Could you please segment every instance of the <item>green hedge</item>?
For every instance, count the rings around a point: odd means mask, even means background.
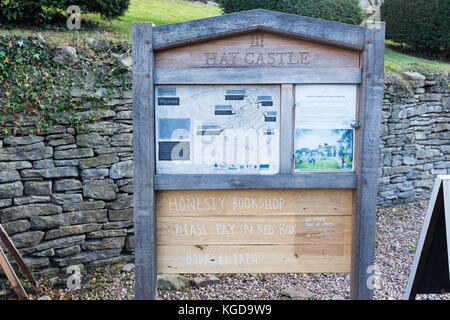
[[[359,0],[222,0],[220,5],[225,13],[230,13],[255,9],[265,9],[301,15],[304,16],[329,20],[356,25],[361,24],[364,18],[363,11],[359,3]]]
[[[92,13],[97,13],[106,19],[114,19],[124,15],[129,5],[130,0],[79,0],[75,1],[69,0],[0,0],[0,24],[7,25],[39,25],[44,21],[50,21],[54,15],[59,14],[64,15],[66,10],[70,5],[75,4],[79,6],[81,10],[81,14]]]
[[[410,49],[419,54],[425,56],[438,56],[450,58],[450,0],[426,0],[386,0],[381,8],[381,19],[386,22],[386,38],[402,44],[408,45]]]

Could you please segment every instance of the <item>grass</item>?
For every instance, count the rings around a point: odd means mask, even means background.
[[[197,19],[214,16],[221,15],[221,9],[215,6],[179,0],[131,0],[127,14],[121,18],[110,23],[102,20],[99,15],[87,15],[93,20],[98,22],[102,28],[122,35],[131,41],[131,26],[133,21],[150,21],[157,25],[161,25]]]
[[[152,22],[156,25],[161,25],[221,15],[221,9],[215,6],[180,0],[131,0],[127,13],[123,17],[109,22],[101,19],[100,15],[96,14],[88,14],[82,15],[82,19],[97,22],[103,31],[79,31],[77,30],[60,32],[48,30],[38,30],[21,28],[8,30],[0,30],[0,36],[5,35],[16,35],[24,37],[35,36],[41,35],[45,40],[60,44],[69,44],[73,42],[80,42],[87,38],[94,38],[100,40],[123,41],[131,41],[131,26],[133,21],[139,22],[146,21]]]
[[[45,31],[40,31],[25,29],[0,30],[0,35],[10,35],[14,34],[26,37],[42,35],[45,40],[61,44],[69,44],[75,42],[82,42],[86,37],[95,38],[99,40],[124,41],[131,41],[131,26],[133,21],[150,21],[157,25],[161,25],[202,18],[220,15],[222,10],[215,6],[180,0],[131,0],[129,8],[126,14],[118,20],[114,20],[110,22],[102,20],[98,14],[87,14],[82,17],[92,21],[97,22],[104,31],[100,32],[74,31],[67,32]],[[385,52],[385,72],[400,74],[405,71],[412,70],[434,70],[440,72],[450,72],[450,64],[448,63],[423,59],[396,52],[388,47]]]
[[[340,170],[341,168],[339,163],[337,159],[335,158],[319,159],[316,160],[315,164],[311,163],[310,165],[308,162],[308,157],[304,156],[300,158],[302,159],[296,159],[295,164],[295,169],[317,170]],[[347,165],[348,163],[349,168],[351,168],[351,164],[352,163],[347,160]]]
[[[450,72],[450,63],[424,59],[412,56],[397,52],[389,48],[385,48],[385,72],[396,73],[400,74],[405,71],[412,70],[435,70],[441,72]]]

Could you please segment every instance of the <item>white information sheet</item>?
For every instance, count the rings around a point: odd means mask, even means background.
[[[181,86],[157,86],[155,91],[156,121],[156,148],[157,174],[275,174],[279,172],[280,145],[280,86],[218,86],[214,85],[200,86],[179,85]]]
[[[311,171],[353,171],[354,137],[354,131],[351,127],[351,121],[356,119],[356,105],[357,89],[356,85],[296,85],[295,94],[295,121],[294,144],[294,172]]]

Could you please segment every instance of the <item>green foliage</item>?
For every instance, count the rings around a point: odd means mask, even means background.
[[[345,23],[357,25],[361,24],[364,18],[362,9],[359,3],[359,0],[304,0],[300,1],[297,1],[297,14],[304,16],[306,16]]]
[[[81,1],[77,1],[77,3],[80,7],[82,13],[96,13],[100,14],[103,18],[108,20],[115,19],[119,17],[124,15],[128,8],[131,0],[83,0]],[[67,2],[67,6],[70,5],[70,1]]]
[[[72,84],[67,76],[67,70],[57,70],[52,67],[50,51],[43,42],[37,39],[23,39],[3,36],[0,40],[0,103],[2,107],[0,111],[0,125],[10,121],[17,125],[29,117],[36,117],[36,125],[38,129],[48,126],[56,113],[61,112],[68,112],[70,108],[70,88]],[[1,126],[5,131],[7,127]]]
[[[361,23],[364,19],[363,12],[358,0],[222,0],[221,5],[225,13],[229,13],[249,10],[254,9],[265,9],[289,13],[328,20],[357,25]]]
[[[79,60],[77,64],[61,64],[54,61],[54,57],[56,48],[37,38],[21,38],[14,36],[2,36],[0,40],[0,106],[0,134],[30,134],[43,132],[53,125],[61,123],[77,127],[81,126],[83,121],[77,114],[76,109],[81,105],[88,105],[94,110],[101,108],[114,96],[130,89],[131,84],[119,62],[103,61],[110,52],[123,53],[129,50],[129,45],[115,44],[110,43],[102,52],[95,51],[89,47],[72,45],[76,48]],[[93,93],[78,100],[73,99],[71,92],[74,87],[81,88]],[[99,96],[93,94],[101,87],[103,94]]]
[[[53,21],[55,17],[64,22],[66,18],[66,10],[70,5],[74,4],[72,0],[0,0],[0,25],[10,25],[14,26],[21,25],[42,25],[43,22]],[[89,13],[98,13],[105,19],[115,19],[125,14],[131,0],[79,0],[74,3],[81,8],[81,15]]]
[[[432,57],[437,55],[446,58],[450,57],[450,0],[435,0],[431,1],[415,0],[386,0],[381,8],[381,14],[382,20],[386,22],[386,38],[390,39],[396,42],[407,44],[412,51],[423,56],[427,56]]]

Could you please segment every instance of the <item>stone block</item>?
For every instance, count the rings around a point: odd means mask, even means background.
[[[5,230],[10,236],[15,234],[18,233],[27,231],[30,227],[30,224],[28,220],[24,219],[23,220],[19,220],[10,222],[3,224],[3,226]]]
[[[98,167],[113,164],[119,161],[119,157],[114,153],[110,154],[106,154],[97,156],[99,157],[84,159],[80,159],[79,164],[80,169],[85,169]]]
[[[94,152],[93,152],[92,148],[80,148],[76,149],[73,149],[57,151],[54,152],[54,159],[69,159],[84,158],[88,158],[94,156]]]
[[[110,210],[112,209],[108,210],[108,214],[109,220],[110,222],[119,221],[133,220],[133,208],[128,208],[130,209]]]
[[[23,195],[23,186],[22,182],[18,181],[15,182],[0,184],[0,199],[10,198],[15,197],[19,197]]]
[[[98,210],[93,210],[73,211],[60,214],[53,215],[47,216],[37,216],[31,217],[30,222],[32,228],[36,230],[45,230],[58,227],[81,224],[96,223],[107,222],[107,209],[100,209]]]
[[[58,267],[63,267],[82,263],[86,263],[97,260],[110,258],[115,257],[120,255],[121,249],[108,249],[104,250],[88,251],[83,251],[73,256],[61,258],[53,258],[53,260]]]
[[[84,224],[69,226],[62,226],[56,229],[53,229],[46,232],[45,236],[45,240],[49,240],[57,238],[65,237],[71,235],[82,234],[91,232],[99,230],[102,228],[102,224],[93,223],[89,223],[91,224]]]
[[[134,161],[130,160],[129,161],[119,162],[114,164],[111,168],[109,173],[109,177],[113,179],[132,178],[133,176],[133,162]]]
[[[109,179],[105,179],[103,180],[87,180],[83,182],[83,197],[88,198],[102,200],[115,200],[116,198],[115,187],[113,181]]]
[[[51,195],[52,191],[52,181],[28,181],[24,183],[24,193],[27,195],[43,196],[47,196]]]
[[[78,203],[83,202],[83,198],[81,194],[73,193],[74,194],[54,193],[51,197],[53,203],[59,204],[62,205],[70,203]]]
[[[63,205],[64,211],[81,211],[88,210],[103,209],[105,206],[105,202],[101,201],[90,201],[86,202],[72,203]]]
[[[82,134],[78,134],[76,138],[77,145],[80,147],[85,147],[94,148],[110,146],[108,140],[103,137],[98,133],[96,132],[92,132],[94,133]]]
[[[55,180],[53,184],[53,190],[58,192],[59,191],[69,191],[78,190],[82,188],[82,185],[80,180],[74,179],[63,179],[59,180]]]
[[[0,210],[0,222],[4,223],[16,220],[35,217],[39,216],[43,216],[50,215],[48,216],[56,215],[62,213],[62,207],[54,204],[40,203],[32,204],[11,207],[5,208]]]
[[[11,170],[7,171],[0,171],[0,183],[12,182],[17,181],[21,179],[20,175],[17,170]]]
[[[55,167],[53,159],[45,159],[43,160],[38,160],[33,162],[33,168],[36,169],[44,169],[51,168]]]
[[[12,236],[11,235],[11,239],[16,247],[19,248],[24,248],[33,247],[40,243],[40,242],[43,238],[45,233],[41,231],[29,231],[31,232],[19,233]]]
[[[79,245],[79,244],[83,243],[86,236],[83,233],[82,235],[78,235],[61,238],[56,239],[42,242],[36,246],[36,250],[39,251],[45,250],[51,248],[56,249],[67,248],[73,246]]]
[[[115,249],[120,249],[124,247],[125,243],[125,237],[112,237],[110,238],[105,238],[98,240],[94,240],[84,241],[86,242],[80,246],[84,250],[94,250]]]
[[[78,177],[78,169],[75,167],[54,167],[56,168],[40,169],[31,169],[23,170],[21,173],[23,178],[48,178],[46,179],[61,178]]]

